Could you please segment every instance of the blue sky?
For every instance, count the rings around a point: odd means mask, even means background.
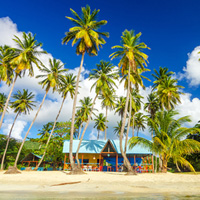
[[[83,76],[84,81],[87,76],[87,72],[94,68],[96,63],[103,59],[109,61],[109,56],[112,52],[111,47],[120,43],[120,36],[125,29],[132,29],[137,32],[142,32],[141,41],[145,42],[151,49],[145,52],[149,55],[149,63],[148,68],[152,70],[145,75],[153,80],[151,76],[154,68],[157,69],[161,66],[168,68],[176,73],[176,77],[180,79],[179,83],[185,87],[184,92],[188,94],[184,98],[182,106],[185,108],[184,103],[191,106],[182,114],[195,114],[188,112],[199,105],[200,96],[198,76],[200,73],[200,64],[193,62],[196,57],[196,52],[192,51],[200,45],[200,1],[196,0],[189,1],[179,0],[172,1],[144,0],[138,1],[134,0],[96,1],[75,0],[71,1],[40,1],[28,2],[23,0],[19,0],[8,4],[6,1],[1,2],[0,13],[0,20],[8,16],[11,22],[6,25],[16,24],[17,32],[31,32],[36,35],[37,40],[43,43],[43,48],[54,57],[61,60],[66,63],[66,67],[72,70],[79,66],[81,57],[75,54],[75,47],[71,48],[71,44],[62,46],[61,42],[65,32],[69,30],[72,25],[69,20],[64,16],[71,16],[70,8],[74,9],[79,14],[82,7],[88,4],[93,9],[100,9],[99,20],[105,19],[109,23],[100,30],[110,32],[110,37],[106,40],[107,42],[100,51],[98,56],[94,57],[86,56],[84,63],[86,76]],[[41,128],[41,123],[37,122],[33,128],[31,134],[34,138],[38,128]],[[47,96],[52,103],[60,102],[55,96]],[[22,137],[30,122],[27,122],[22,131],[21,129]],[[42,98],[42,93],[38,92],[36,88],[37,99]],[[7,41],[2,36],[0,40],[0,45]],[[86,136],[90,138],[89,134],[93,130],[91,125]],[[145,85],[148,87],[153,83],[145,81]],[[192,52],[195,54],[190,57],[187,54]],[[116,66],[118,63],[118,59],[113,61]],[[20,84],[15,88],[20,90]],[[1,86],[2,90],[6,91],[5,87]],[[198,116],[199,112],[194,115]],[[25,120],[21,117],[21,121]],[[185,66],[185,71],[182,70]]]

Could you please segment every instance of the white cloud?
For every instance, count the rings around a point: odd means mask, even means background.
[[[19,38],[22,34],[22,32],[19,32],[17,29],[17,25],[14,23],[13,22],[9,17],[3,17],[5,18],[0,18],[0,28],[1,26],[0,35],[0,45],[4,45],[15,46],[15,42],[13,41],[14,35],[18,36]]]
[[[197,46],[192,52],[188,54],[188,59],[186,63],[186,67],[183,68],[184,73],[178,73],[179,80],[180,79],[186,78],[190,85],[191,86],[198,86],[200,83],[200,63],[199,58],[200,60],[200,54],[197,52],[200,52],[200,46]]]
[[[21,135],[27,123],[26,121],[18,120],[17,120],[13,128],[12,132],[11,137],[13,137],[17,139],[22,139],[22,136]],[[8,120],[5,120],[2,126],[3,132],[3,134],[8,135],[10,131],[13,121],[12,119]]]
[[[184,116],[189,115],[192,121],[192,122],[185,124],[190,127],[191,127],[195,125],[200,119],[200,99],[196,98],[191,98],[192,95],[189,93],[184,94],[186,95],[181,95],[181,105],[180,103],[177,107],[177,109],[180,114],[177,116],[180,117]]]

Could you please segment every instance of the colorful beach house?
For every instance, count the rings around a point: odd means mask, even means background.
[[[83,170],[92,171],[122,171],[123,167],[123,158],[120,151],[120,145],[119,140],[83,140],[79,152],[79,160],[82,166]],[[139,172],[153,172],[153,168],[152,161],[153,157],[152,152],[137,145],[132,149],[127,148],[126,154],[132,166]],[[68,169],[70,168],[69,157],[69,140],[64,140],[63,153],[65,154],[64,161],[64,170]],[[80,140],[73,140],[73,155],[75,159],[76,151]],[[123,150],[126,142],[123,141]]]

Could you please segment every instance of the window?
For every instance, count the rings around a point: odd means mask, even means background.
[[[83,164],[88,164],[89,163],[89,159],[83,159]]]

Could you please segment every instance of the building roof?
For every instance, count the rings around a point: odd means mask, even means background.
[[[79,153],[84,153],[97,154],[101,153],[101,152],[106,144],[108,140],[83,140],[80,148]],[[138,145],[136,145],[133,149],[129,149],[127,146],[127,154],[153,154],[149,150]],[[115,149],[118,154],[121,154],[120,149],[120,145],[119,140],[110,140],[111,143]],[[65,140],[64,143],[63,149],[63,153],[69,153],[69,140]],[[80,140],[73,140],[73,153],[76,153],[77,148]],[[123,141],[122,145],[124,149],[124,147],[125,141]]]
[[[31,152],[32,153],[30,153],[24,157],[21,161],[32,161],[34,157],[35,158],[38,160],[42,158],[42,156],[35,154]]]

